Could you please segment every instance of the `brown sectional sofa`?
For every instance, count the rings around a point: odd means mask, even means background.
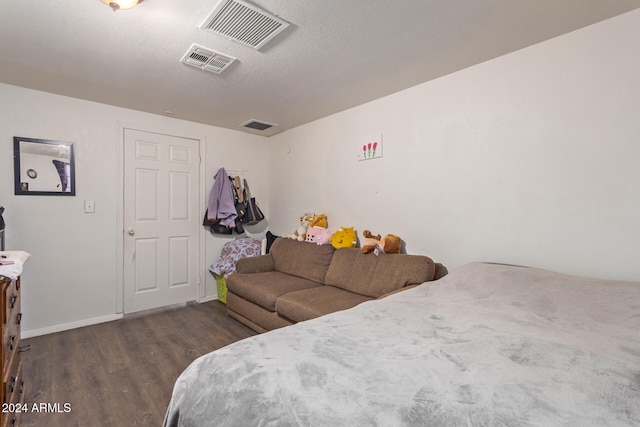
[[[267,255],[242,259],[237,262],[236,272],[227,278],[227,311],[229,315],[260,333],[356,306],[363,302],[383,297],[406,288],[439,278],[444,275],[444,267],[425,256],[400,254],[363,254],[356,248],[335,249],[329,245],[321,245],[289,239],[279,238],[272,245]]]

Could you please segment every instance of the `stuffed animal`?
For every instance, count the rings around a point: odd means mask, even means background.
[[[326,215],[324,213],[319,215],[314,215],[309,224],[310,227],[318,227],[327,228],[327,225],[328,227]]]
[[[338,231],[334,232],[330,240],[332,245],[335,249],[355,247],[357,243],[357,237],[353,227],[341,227]]]
[[[313,214],[305,213],[300,218],[299,223],[299,227],[295,230],[293,234],[286,237],[300,241],[305,241],[307,229],[310,221],[314,215]]]
[[[309,226],[307,229],[305,241],[319,245],[329,244],[330,240],[330,235],[328,229],[326,228],[314,226]]]
[[[392,254],[399,254],[401,249],[401,239],[398,235],[389,234],[383,237],[382,238],[379,234],[374,236],[369,230],[364,230],[363,233],[364,238],[361,247],[361,252],[367,254],[365,253],[374,252],[377,256],[380,252]]]
[[[365,254],[375,250],[378,245],[380,245],[381,237],[379,234],[374,236],[369,230],[364,230],[363,235],[364,239],[361,243],[361,252]]]
[[[401,248],[401,239],[399,236],[392,234],[388,234],[382,238],[381,243],[382,241],[381,249],[384,253],[393,254],[400,254]]]

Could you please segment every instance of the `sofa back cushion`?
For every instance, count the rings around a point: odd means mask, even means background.
[[[270,253],[274,261],[275,269],[278,271],[324,284],[325,277],[335,250],[331,245],[317,245],[313,243],[299,241],[291,239],[281,238],[275,240],[270,249]]]
[[[325,285],[334,286],[363,295],[375,298],[409,285],[419,284],[434,279],[435,266],[433,261],[428,257],[420,255],[394,254],[387,254],[381,253],[377,257],[374,253],[364,254],[358,248],[345,248],[336,250],[325,278]]]

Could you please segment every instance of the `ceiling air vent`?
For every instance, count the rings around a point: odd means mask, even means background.
[[[227,68],[230,64],[236,60],[235,58],[219,53],[207,48],[193,44],[180,61],[183,63],[189,65],[211,72],[219,74]]]
[[[263,131],[272,127],[277,126],[276,124],[268,123],[267,122],[254,120],[252,119],[240,125],[240,126],[257,130],[262,131]]]
[[[240,43],[254,48],[258,50],[278,34],[288,27],[289,23],[258,8],[242,0],[222,0],[216,7],[206,20],[200,26],[201,29],[207,29]]]

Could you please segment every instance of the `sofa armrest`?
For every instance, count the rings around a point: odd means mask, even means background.
[[[275,266],[273,258],[270,254],[263,255],[254,257],[250,257],[238,260],[236,264],[236,273],[258,273],[270,271],[275,271]]]
[[[443,264],[439,263],[435,263],[435,269],[434,276],[433,280],[437,280],[443,277],[448,274],[448,270],[447,269]]]
[[[408,285],[403,287],[387,293],[375,299],[381,299],[399,292],[416,287],[417,285]]]

